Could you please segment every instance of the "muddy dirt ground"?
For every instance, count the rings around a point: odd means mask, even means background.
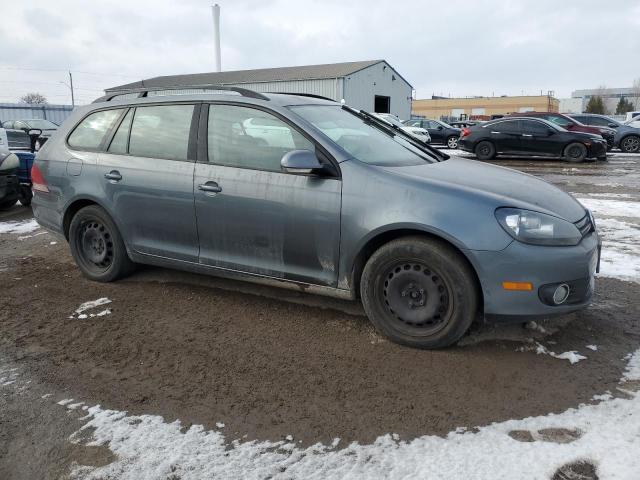
[[[404,440],[427,434],[444,434],[460,426],[472,427],[503,420],[564,411],[616,387],[626,363],[624,357],[640,347],[640,284],[603,276],[597,277],[597,294],[590,309],[541,323],[537,330],[520,325],[475,327],[459,346],[441,351],[418,351],[392,344],[374,332],[358,304],[181,272],[145,267],[126,280],[111,284],[96,284],[83,278],[73,262],[63,239],[39,231],[25,234],[0,234],[0,371],[13,372],[23,380],[21,388],[0,387],[0,479],[66,478],[73,461],[84,464],[109,463],[109,449],[81,447],[67,443],[67,437],[81,425],[74,413],[61,414],[54,402],[68,397],[135,414],[149,413],[213,428],[224,421],[227,438],[280,440],[289,433],[304,444],[333,440],[370,442],[380,435],[394,431]],[[572,165],[555,161],[502,160],[494,162],[540,176],[571,192],[637,195],[640,184],[640,156],[614,154],[608,163]],[[574,365],[530,350],[534,338],[558,352],[577,350],[589,358]],[[74,312],[82,302],[108,296],[111,315],[81,319]],[[0,215],[0,222],[29,219],[30,209],[18,206]],[[591,344],[598,345],[597,353],[584,348]]]

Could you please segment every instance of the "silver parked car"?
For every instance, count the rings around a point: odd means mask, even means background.
[[[368,316],[381,333],[402,344],[424,348],[444,347],[457,341],[476,319],[519,321],[573,311],[585,307],[591,299],[599,256],[599,242],[593,217],[578,201],[550,184],[526,174],[470,160],[451,158],[370,114],[324,99],[304,95],[262,94],[242,89],[218,89],[217,93],[147,95],[147,91],[139,89],[139,98],[108,96],[91,105],[77,109],[41,149],[32,172],[34,216],[41,225],[67,237],[73,257],[86,277],[99,281],[113,281],[130,273],[137,262],[257,281],[351,299],[360,297]]]

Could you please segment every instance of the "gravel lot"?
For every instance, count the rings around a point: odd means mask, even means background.
[[[0,272],[4,281],[0,307],[0,479],[66,478],[74,465],[103,466],[115,460],[108,446],[86,446],[68,441],[68,437],[82,426],[82,411],[62,408],[55,403],[65,398],[139,415],[161,415],[168,423],[179,418],[184,428],[197,423],[208,429],[223,429],[227,440],[282,440],[290,434],[301,447],[340,438],[343,446],[354,440],[364,445],[392,431],[405,441],[426,435],[444,435],[458,427],[472,428],[506,420],[557,413],[584,403],[595,403],[593,396],[616,390],[630,354],[640,348],[640,272],[638,268],[640,245],[640,156],[616,153],[605,163],[568,164],[556,161],[500,160],[493,162],[540,176],[577,196],[596,212],[596,220],[605,230],[605,251],[594,304],[587,310],[526,327],[520,325],[476,327],[456,348],[439,351],[418,351],[398,346],[376,335],[358,304],[157,268],[143,268],[131,278],[114,284],[95,284],[83,278],[72,261],[66,242],[41,230],[0,234]],[[538,344],[555,353],[574,351],[588,358],[575,364],[535,352]],[[0,223],[29,220],[31,211],[18,205],[0,216]],[[104,297],[112,302],[86,311],[87,319],[75,312],[82,303]]]

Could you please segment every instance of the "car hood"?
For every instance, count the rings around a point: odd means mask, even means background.
[[[412,166],[390,167],[381,167],[390,173],[411,177],[424,183],[449,187],[475,193],[486,198],[491,197],[496,207],[512,207],[528,209],[556,216],[572,222],[580,220],[585,214],[585,208],[570,195],[549,183],[536,177],[507,168],[451,156],[451,159],[438,163]]]

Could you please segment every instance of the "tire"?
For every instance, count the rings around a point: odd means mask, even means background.
[[[102,282],[110,282],[126,276],[133,272],[135,265],[130,259],[121,236],[115,224],[105,210],[96,205],[90,205],[79,210],[72,219],[69,230],[69,242],[72,255],[84,276],[92,280]]]
[[[564,157],[568,162],[575,163],[583,162],[587,155],[587,147],[583,144],[578,142],[574,142],[569,144],[564,151]]]
[[[456,149],[458,145],[459,136],[449,136],[446,141],[446,144],[449,149]]]
[[[31,205],[31,203],[33,195],[31,189],[25,185],[21,186],[20,195],[20,201],[21,205],[27,207]]]
[[[415,348],[430,349],[447,347],[458,341],[469,328],[476,316],[479,303],[478,293],[471,268],[453,248],[438,240],[421,237],[406,237],[386,243],[374,253],[365,265],[360,284],[361,299],[367,316],[380,333],[397,343]]]
[[[627,153],[636,153],[640,152],[640,136],[633,135],[629,135],[621,140],[620,145],[619,145],[622,152]]]
[[[8,200],[10,201],[6,201],[0,202],[0,210],[6,210],[10,208],[16,204],[17,202],[17,200]]]
[[[493,143],[489,141],[480,141],[476,146],[474,150],[476,157],[480,160],[490,160],[496,157],[496,151],[495,147]]]

